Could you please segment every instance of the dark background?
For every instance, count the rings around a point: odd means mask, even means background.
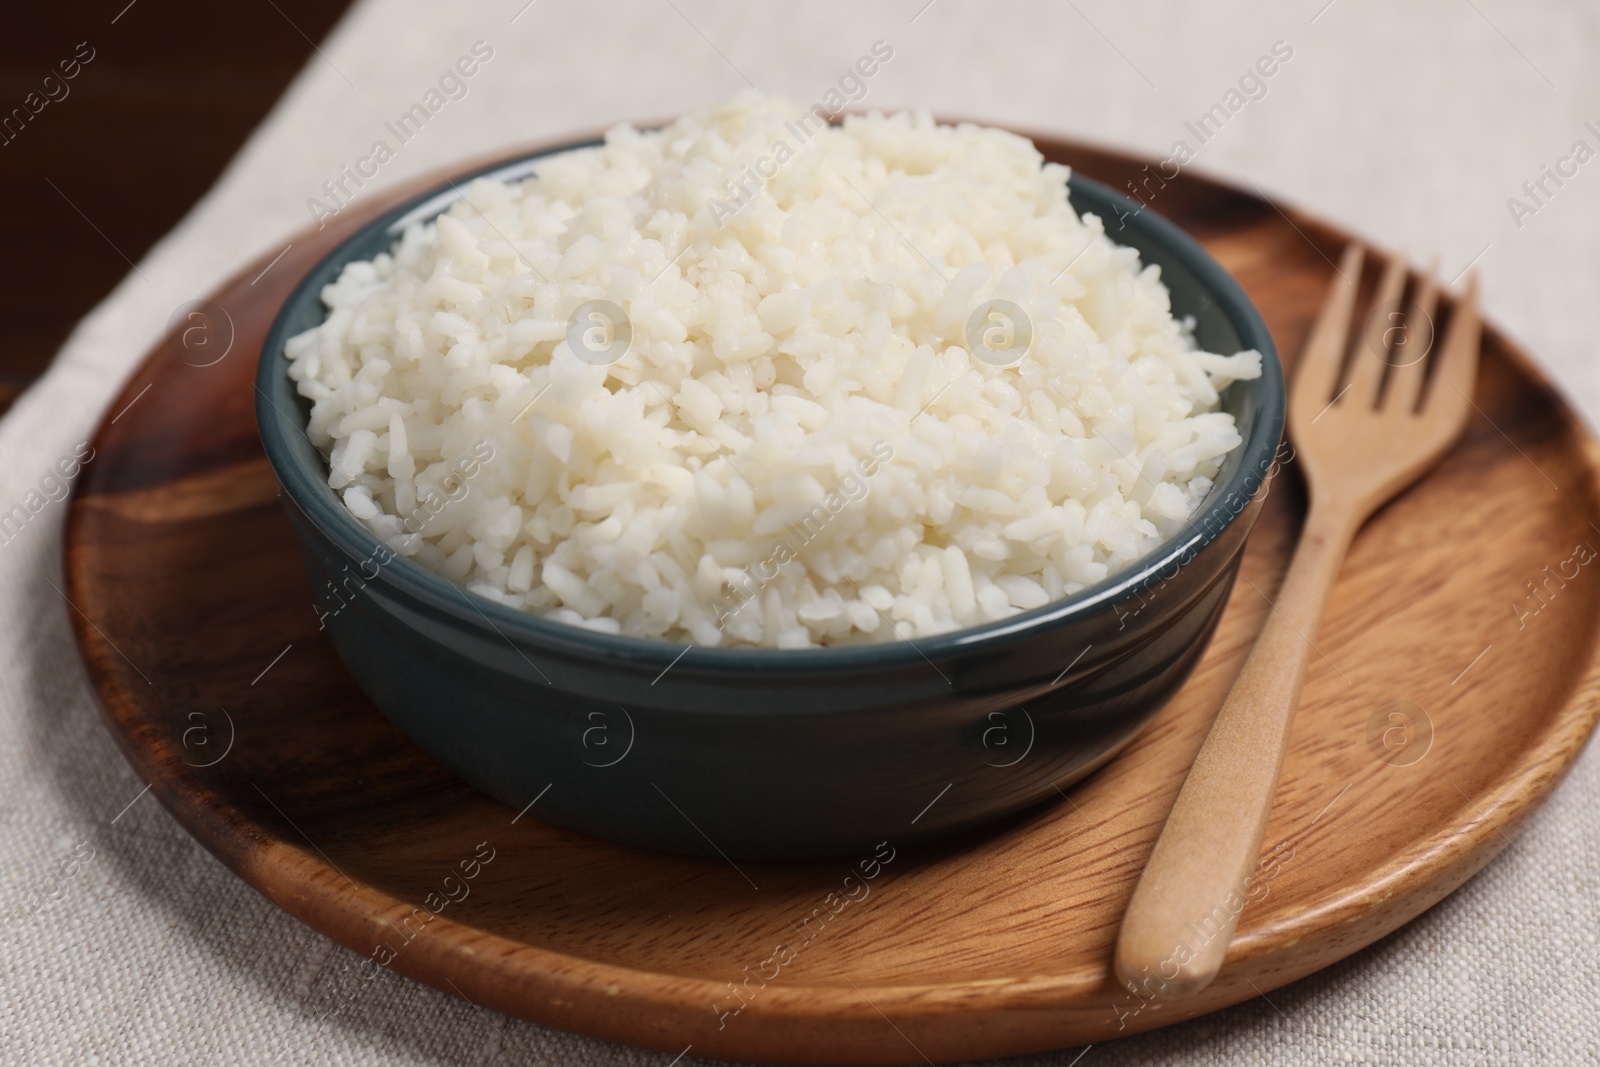
[[[0,38],[0,116],[10,115],[51,74],[86,41],[95,55],[69,82],[65,98],[50,102],[0,149],[0,231],[5,241],[4,284],[0,284],[0,412],[43,370],[73,327],[185,213],[213,182],[348,5],[348,0],[247,0],[227,4],[180,0],[94,0],[88,3],[9,4]]]

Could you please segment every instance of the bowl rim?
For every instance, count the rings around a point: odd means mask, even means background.
[[[1246,505],[1266,481],[1283,434],[1286,409],[1285,381],[1275,342],[1261,314],[1237,280],[1180,226],[1102,183],[1072,171],[1068,179],[1069,198],[1079,192],[1112,205],[1119,215],[1119,229],[1138,232],[1187,269],[1238,332],[1242,348],[1262,353],[1262,376],[1229,387],[1255,389],[1259,406],[1248,436],[1237,447],[1238,463],[1229,476],[1212,487],[1204,503],[1176,533],[1120,571],[1077,592],[1006,618],[931,636],[852,645],[786,649],[763,646],[717,646],[599,632],[498,603],[395,553],[373,580],[430,605],[472,629],[492,631],[508,644],[541,647],[663,671],[689,658],[694,669],[761,671],[880,668],[993,650],[1027,633],[1047,630],[1096,614],[1175,566],[1184,566],[1250,510]],[[396,240],[407,224],[435,217],[466,195],[465,184],[486,176],[511,181],[529,174],[541,159],[604,142],[593,138],[533,149],[450,176],[424,192],[408,198],[351,232],[302,276],[276,312],[263,342],[254,382],[257,429],[269,463],[289,500],[345,556],[369,560],[387,545],[350,513],[327,482],[325,456],[314,472],[296,457],[289,434],[304,434],[304,427],[272,401],[271,390],[279,377],[287,381],[289,318],[309,300],[321,306],[322,275],[355,259],[350,250],[382,230]]]

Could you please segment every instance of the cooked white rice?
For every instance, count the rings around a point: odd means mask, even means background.
[[[409,228],[392,252],[349,265],[323,292],[327,321],[287,342],[291,376],[313,404],[308,435],[329,456],[330,482],[352,512],[395,551],[493,601],[595,630],[710,645],[818,646],[914,638],[1003,618],[1084,588],[1147,554],[1187,518],[1239,437],[1231,415],[1217,410],[1220,386],[1260,375],[1259,353],[1204,354],[1173,314],[1159,273],[1067,204],[1065,167],[1044,162],[1029,140],[992,128],[937,126],[925,112],[854,117],[825,130],[796,103],[748,92],[650,133],[620,125],[598,146],[550,158],[518,184],[480,180],[438,221]],[[1034,330],[1027,355],[1003,367],[974,357],[966,333],[972,311],[993,298],[1020,305]],[[606,366],[577,359],[565,338],[575,308],[600,299],[624,309],[633,333],[625,356]]]

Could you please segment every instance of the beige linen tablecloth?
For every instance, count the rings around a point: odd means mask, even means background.
[[[470,4],[363,0],[326,43],[213,190],[76,331],[48,376],[0,424],[0,511],[17,502],[84,439],[113,392],[177,307],[312,220],[307,201],[358,158],[478,40],[494,53],[358,195],[471,154],[625,119],[666,116],[754,83],[812,101],[878,39],[894,47],[862,106],[912,107],[1054,131],[1163,156],[1254,62],[1282,40],[1294,53],[1189,164],[1309,207],[1388,245],[1440,258],[1447,278],[1477,258],[1491,316],[1531,346],[1588,414],[1600,410],[1592,341],[1600,332],[1600,162],[1588,162],[1533,201],[1521,188],[1583,140],[1600,149],[1600,16],[1591,4],[1456,0],[1401,5],[1372,0],[996,3],[959,0],[761,4],[719,0],[649,0],[587,5],[571,0],[500,0]],[[0,840],[0,1063],[659,1064],[671,1059],[498,1018],[388,972],[341,1015],[319,1021],[316,995],[351,955],[268,904],[205,852],[147,795],[100,725],[71,637],[58,579],[62,504],[52,504],[0,550]],[[1591,751],[1518,842],[1451,898],[1380,944],[1308,980],[1196,1022],[1121,1041],[1026,1059],[1041,1064],[1409,1063],[1446,1065],[1600,1063],[1600,756]],[[87,224],[60,235],[89,257],[119,255]],[[114,53],[119,26],[102,27],[95,46]]]

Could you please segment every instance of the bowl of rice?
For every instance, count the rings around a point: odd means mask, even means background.
[[[409,736],[460,775],[519,810],[613,840],[692,854],[779,857],[838,854],[953,833],[1028,808],[1111,759],[1184,681],[1216,625],[1266,488],[1283,425],[1284,383],[1270,333],[1238,283],[1175,225],[1043,157],[1028,138],[979,125],[940,125],[925,113],[867,114],[828,123],[819,111],[751,91],[653,130],[618,125],[601,141],[538,151],[452,179],[362,227],[300,281],[267,335],[257,377],[257,423],[311,577],[313,610],[357,684]]]

